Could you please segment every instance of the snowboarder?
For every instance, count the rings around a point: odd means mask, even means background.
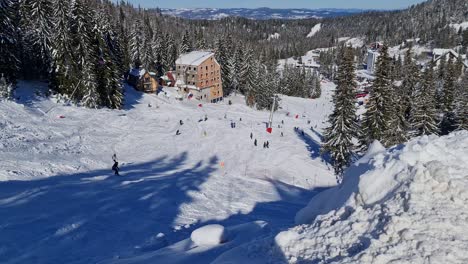
[[[112,157],[112,158],[114,162],[113,167],[112,165],[112,170],[113,170],[115,175],[119,176],[119,169],[117,160],[116,155],[115,153]]]
[[[179,121],[179,122],[181,126],[184,124],[182,120]]]
[[[251,140],[253,137],[253,133],[251,131],[250,136]]]
[[[257,146],[257,139],[254,140],[254,145]]]
[[[177,130],[176,133],[176,135],[180,135],[181,134],[179,130]]]

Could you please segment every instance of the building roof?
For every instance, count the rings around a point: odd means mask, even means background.
[[[451,49],[447,49],[437,48],[433,50],[433,54],[436,56],[441,56],[446,54],[450,52],[451,53],[456,57],[458,57],[458,53],[457,53],[453,50]]]
[[[433,53],[436,57],[434,60],[436,63],[442,58],[446,56],[446,55],[450,53],[454,58],[458,58],[459,56],[459,54],[453,50],[451,49],[435,49],[434,48]],[[465,56],[465,61],[462,61],[463,65],[467,68],[468,68],[468,61],[467,63],[466,58]],[[462,57],[463,60],[463,54],[461,57]],[[448,60],[448,57],[447,58]]]
[[[188,53],[180,55],[178,59],[176,60],[176,64],[185,65],[190,65],[197,66],[199,65],[214,54],[213,52],[205,51],[193,51]]]

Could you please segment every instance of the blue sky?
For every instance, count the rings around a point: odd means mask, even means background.
[[[209,7],[216,8],[237,8],[241,7],[248,8],[262,7],[279,8],[350,8],[373,9],[398,9],[407,7],[414,4],[424,2],[424,0],[127,0],[136,6],[140,5],[144,7],[183,8]]]

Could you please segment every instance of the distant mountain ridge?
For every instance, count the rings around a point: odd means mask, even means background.
[[[247,8],[190,8],[172,9],[164,8],[159,10],[164,14],[189,19],[199,19],[216,20],[231,16],[242,17],[250,19],[264,20],[269,19],[298,19],[321,18],[337,17],[351,15],[368,11],[363,9],[335,9],[331,8],[327,9],[282,9],[260,8],[251,9]]]

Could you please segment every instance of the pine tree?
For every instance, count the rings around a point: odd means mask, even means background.
[[[88,6],[81,0],[73,0],[71,6],[71,21],[70,25],[71,31],[71,40],[74,48],[73,57],[73,73],[70,78],[72,78],[74,82],[74,90],[71,95],[72,99],[82,102],[84,106],[92,108],[99,106],[99,95],[97,89],[96,80],[94,71],[94,64],[97,60],[97,58],[93,57],[92,50],[91,39],[93,24],[92,13]]]
[[[13,2],[10,0],[0,0],[0,72],[5,78],[5,82],[9,84],[13,84],[17,82],[16,81],[18,70],[19,63],[18,56],[18,51],[17,47],[18,43],[18,37],[15,25],[13,21],[15,16],[13,6]]]
[[[131,58],[132,62],[135,66],[137,68],[142,65],[143,49],[144,33],[142,29],[141,21],[138,19],[136,19],[133,26],[132,30],[130,34],[130,50]]]
[[[221,69],[221,76],[222,80],[223,92],[224,96],[226,96],[230,94],[232,90],[231,89],[230,82],[231,84],[230,77],[230,69],[228,57],[228,54],[232,54],[230,49],[229,51],[229,45],[227,45],[228,41],[227,42],[225,38],[219,38],[216,43],[216,49],[215,53],[216,59],[220,65]]]
[[[465,73],[463,78],[461,82],[459,83],[458,88],[456,100],[456,107],[455,112],[456,118],[457,130],[468,130],[468,73]]]
[[[142,48],[141,53],[141,61],[144,68],[148,70],[155,70],[155,57],[154,57],[152,44],[153,38],[153,29],[147,13],[148,12],[144,12],[143,36],[143,38],[141,48]]]
[[[120,45],[121,49],[121,58],[122,64],[120,65],[120,69],[122,73],[123,73],[127,72],[130,68],[132,64],[132,60],[131,56],[129,38],[130,38],[129,31],[128,26],[127,28],[128,19],[123,9],[123,3],[119,6],[118,35],[118,41]]]
[[[392,78],[391,84],[388,88],[387,92],[389,96],[389,100],[386,105],[388,119],[382,142],[384,146],[389,147],[395,145],[400,144],[408,140],[408,130],[409,125],[406,119],[405,114],[405,109],[404,105],[400,103],[403,96],[400,95],[399,88],[396,84]]]
[[[202,29],[198,32],[197,36],[196,45],[197,49],[202,50],[208,49],[207,48],[207,46],[203,32],[203,29]]]
[[[356,89],[354,61],[353,56],[349,48],[346,48],[342,53],[342,58],[338,66],[337,79],[337,86],[333,97],[334,109],[329,118],[329,122],[330,126],[326,129],[324,137],[324,142],[322,146],[324,152],[330,153],[338,183],[342,181],[344,169],[350,164],[354,154],[354,149],[353,138],[357,136],[358,126],[356,119],[355,93]]]
[[[240,92],[245,95],[248,88],[247,89],[248,83],[249,73],[251,69],[251,66],[253,62],[253,52],[251,48],[247,47],[246,49],[245,47],[244,55],[240,57],[242,57],[241,64],[239,68],[239,81],[240,79],[239,88]],[[244,49],[240,48],[241,52]]]
[[[69,17],[70,13],[69,1],[54,0],[53,5],[54,14],[53,27],[53,42],[51,55],[52,59],[52,66],[51,81],[50,85],[53,90],[61,94],[72,95],[74,88],[71,79],[72,69],[72,48],[70,45],[71,41],[70,37],[69,26],[70,19]]]
[[[117,40],[114,36],[114,34],[111,28],[109,19],[103,10],[96,10],[94,20],[96,25],[93,31],[93,45],[94,55],[97,59],[94,69],[97,87],[96,88],[99,94],[99,105],[111,108],[115,108],[119,109],[121,107],[123,98],[122,89],[121,78],[119,73],[119,69],[117,65],[115,50]]]
[[[255,105],[258,110],[270,109],[272,106],[278,81],[275,73],[271,69],[267,69],[266,65],[260,65],[257,77],[257,82],[254,93],[255,95]]]
[[[384,137],[389,125],[391,106],[391,95],[389,92],[391,88],[391,59],[388,55],[388,47],[384,46],[380,55],[377,60],[375,75],[376,77],[374,81],[372,90],[370,94],[369,102],[367,106],[367,110],[364,116],[362,124],[362,132],[360,136],[360,143],[362,151],[366,150],[368,145],[374,140],[384,141]]]
[[[412,50],[413,49],[409,48],[405,56],[404,65],[403,82],[400,87],[401,99],[400,104],[402,104],[404,109],[405,119],[409,121],[411,117],[412,109],[414,104],[413,99],[418,87],[420,79],[418,67],[412,58]]]
[[[180,49],[179,53],[182,54],[187,53],[191,51],[192,51],[192,44],[191,44],[189,32],[186,30],[184,34],[181,42]]]
[[[456,119],[454,110],[455,88],[456,79],[455,78],[455,68],[452,61],[452,59],[450,56],[446,66],[446,72],[444,80],[443,93],[442,103],[443,105],[443,116],[442,121],[440,125],[440,130],[442,135],[446,135],[455,130],[456,128]]]
[[[235,92],[237,94],[238,90],[240,83],[240,74],[242,62],[241,56],[242,58],[242,53],[240,49],[237,49],[234,54],[234,55],[230,57],[228,61],[229,73],[229,82],[230,90]]]
[[[412,136],[416,136],[438,134],[437,115],[435,99],[436,90],[436,86],[434,78],[434,70],[433,63],[429,63],[429,64],[425,71],[420,88],[415,95],[415,102],[412,116],[411,121],[411,126],[413,130]]]
[[[10,99],[12,95],[13,88],[12,84],[8,83],[2,73],[0,76],[0,99],[4,98],[5,99]]]
[[[52,38],[53,38],[52,31],[52,20],[51,14],[53,14],[52,3],[50,0],[26,0],[24,3],[28,12],[28,19],[23,20],[26,22],[27,31],[31,36],[32,44],[37,47],[41,57],[42,61],[45,65],[47,71],[49,71],[52,65],[51,64]]]

